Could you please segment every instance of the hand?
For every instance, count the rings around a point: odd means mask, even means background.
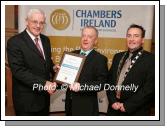
[[[54,73],[55,72],[57,72],[60,68],[59,64],[57,64],[53,66]]]
[[[123,103],[118,104],[120,105],[120,111],[122,112],[126,112],[124,107]]]
[[[57,86],[56,82],[53,82],[53,83],[49,81],[46,81],[45,86],[44,85],[45,91],[46,89],[49,94],[53,94],[56,90],[56,86]]]
[[[120,108],[120,103],[118,102],[114,102],[116,103],[113,103],[111,107],[115,110],[119,110]]]
[[[78,92],[80,89],[80,83],[76,82],[75,82],[69,86],[70,90],[75,91],[73,92]]]

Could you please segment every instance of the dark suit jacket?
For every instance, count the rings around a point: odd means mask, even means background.
[[[95,89],[93,90],[88,90],[86,89],[78,92],[74,92],[67,90],[66,97],[65,109],[67,115],[80,116],[93,116],[98,115],[99,111],[98,106],[97,92],[98,90],[95,91]],[[84,65],[79,78],[78,82],[82,85],[94,86],[99,86],[100,89],[102,89],[103,87],[100,88],[100,86],[98,85],[105,83],[107,80],[108,69],[107,64],[107,58],[94,50],[92,50],[86,58]],[[78,50],[73,53],[80,53],[80,50]]]
[[[124,106],[126,111],[125,113],[118,111],[113,110],[111,107],[112,104],[117,101],[115,91],[111,90],[108,90],[107,93],[108,98],[109,102],[108,111],[108,115],[123,115],[121,116],[127,115],[131,115],[138,116],[143,115],[148,115],[149,106],[149,102],[152,97],[154,96],[155,82],[155,59],[154,55],[146,51],[143,51],[143,53],[136,62],[131,69],[127,75],[125,79],[122,84],[122,85],[127,86],[131,84],[134,84],[135,86],[139,86],[136,92],[130,91],[121,91],[121,96],[120,101],[124,103]],[[109,83],[112,85],[116,85],[117,77],[117,72],[119,63],[124,53],[124,52],[120,53],[119,53],[114,56],[113,61],[111,68],[109,72]],[[131,56],[134,57],[137,53],[136,51],[135,55]]]
[[[7,52],[9,64],[12,72],[13,86],[13,96],[14,106],[17,111],[33,112],[37,112],[44,108],[48,107],[49,108],[50,101],[50,97],[48,93],[46,91],[42,91],[38,88],[37,88],[33,90],[33,85],[36,84],[43,86],[44,86],[46,81],[51,79],[50,78],[50,73],[53,73],[53,63],[51,59],[51,50],[49,38],[41,34],[42,35],[40,35],[43,47],[46,60],[43,59],[40,54],[34,43],[26,31],[23,31],[23,32],[15,36],[8,40],[7,45]]]

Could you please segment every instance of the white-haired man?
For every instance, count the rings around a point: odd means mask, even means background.
[[[13,101],[16,115],[21,116],[47,116],[49,113],[50,96],[54,91],[53,87],[56,87],[56,83],[54,83],[50,82],[51,77],[50,77],[54,72],[53,67],[54,65],[51,59],[51,50],[49,38],[42,34],[41,33],[44,27],[45,23],[45,15],[43,11],[38,9],[32,9],[28,12],[26,20],[26,28],[24,31],[17,35],[9,39],[7,43],[7,52],[9,64],[12,72],[13,86]]]

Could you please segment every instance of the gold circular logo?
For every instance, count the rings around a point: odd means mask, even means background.
[[[63,30],[67,28],[69,26],[70,22],[70,16],[69,15],[65,10],[61,9],[55,9],[57,10],[53,11],[50,17],[50,21],[52,26],[56,29],[59,30]]]

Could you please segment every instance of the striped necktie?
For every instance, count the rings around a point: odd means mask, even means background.
[[[40,47],[38,38],[33,39],[35,40],[35,44],[41,56],[44,58],[44,56],[41,48]]]

